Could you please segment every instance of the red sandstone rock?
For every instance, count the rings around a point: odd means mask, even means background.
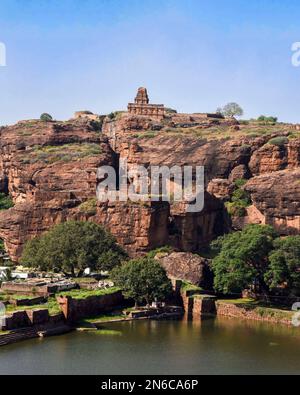
[[[262,222],[273,226],[282,234],[299,234],[300,226],[300,169],[293,170],[287,170],[266,174],[250,179],[244,188],[251,194],[251,198],[255,206],[261,214]]]
[[[224,200],[229,200],[235,188],[234,184],[232,184],[229,180],[225,179],[213,179],[208,185],[207,190],[210,194],[214,195],[217,198]]]
[[[197,255],[190,253],[178,252],[174,252],[170,254],[166,254],[162,253],[156,255],[155,259],[159,260],[161,264],[165,269],[169,278],[183,280],[195,285],[200,286],[206,289],[210,288],[212,284],[212,276],[209,268],[209,264],[208,260]]]
[[[20,257],[24,243],[29,239],[40,234],[56,224],[69,219],[91,220],[106,225],[132,256],[168,243],[179,250],[196,251],[229,228],[223,204],[218,198],[207,193],[205,197],[205,209],[200,213],[187,215],[184,204],[157,203],[148,205],[129,203],[95,204],[96,174],[97,167],[103,164],[117,166],[119,157],[128,159],[129,166],[137,164],[146,165],[180,165],[205,166],[206,184],[217,178],[223,178],[227,188],[236,178],[250,177],[249,168],[254,175],[266,174],[249,180],[247,187],[252,197],[254,211],[248,213],[244,223],[258,221],[274,224],[282,233],[299,232],[299,190],[297,182],[300,159],[300,139],[293,139],[282,148],[266,143],[270,137],[266,136],[256,138],[246,137],[209,141],[190,135],[167,133],[168,123],[181,127],[197,125],[207,129],[216,122],[224,126],[228,120],[211,118],[206,114],[172,114],[160,122],[146,116],[132,116],[127,113],[121,113],[112,120],[105,118],[103,129],[104,137],[95,132],[90,120],[85,118],[64,122],[24,121],[16,125],[0,129],[0,186],[2,191],[8,190],[15,203],[14,208],[0,213],[0,237],[4,239],[11,257],[16,260]],[[82,145],[91,145],[91,153],[85,156],[77,155]],[[136,133],[142,133],[153,130],[154,138],[136,138]],[[219,184],[219,190],[209,189],[215,196],[224,197],[230,190],[221,190]],[[59,157],[49,156],[49,148],[58,147]],[[80,205],[87,201],[92,201],[92,210],[86,210]],[[77,148],[70,154],[67,149],[70,145]],[[94,147],[99,147],[101,151],[93,153]],[[276,170],[286,168],[284,174]]]
[[[250,172],[247,166],[245,165],[238,165],[232,170],[229,176],[228,180],[232,183],[239,179],[246,179],[250,178]]]

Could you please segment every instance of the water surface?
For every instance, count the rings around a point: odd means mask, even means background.
[[[300,374],[300,329],[226,318],[219,318],[200,322],[170,321],[141,321],[117,323],[104,325],[102,333],[84,333],[76,332],[63,336],[26,341],[0,348],[0,374],[157,374]]]

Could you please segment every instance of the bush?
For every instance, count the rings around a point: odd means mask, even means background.
[[[236,188],[232,194],[231,199],[230,201],[225,204],[226,207],[229,214],[234,217],[242,217],[246,215],[246,209],[250,204],[251,206],[251,199],[249,193],[243,189],[241,188],[246,184],[247,180],[243,179],[237,179],[235,182],[235,186]]]
[[[288,143],[289,141],[287,137],[281,136],[280,137],[276,137],[271,139],[271,140],[268,141],[268,144],[279,146],[282,146]]]
[[[149,252],[147,255],[150,258],[154,258],[157,254],[164,253],[170,254],[174,251],[172,247],[170,246],[163,246]]]
[[[41,113],[40,120],[44,122],[49,122],[53,120],[52,116],[51,115],[47,113],[43,113],[42,115]]]
[[[4,193],[0,193],[0,210],[6,210],[14,206],[13,201],[10,196],[9,196]]]
[[[97,211],[97,200],[96,198],[92,198],[82,203],[79,207],[80,211],[86,214],[93,215],[95,215]]]
[[[277,123],[278,119],[277,117],[269,116],[269,117],[262,115],[259,117],[258,117],[257,121],[261,122],[262,123],[269,123],[273,124]]]
[[[177,110],[170,108],[165,108],[166,115],[167,114],[176,114],[177,112]]]
[[[103,121],[99,121],[93,120],[90,123],[90,125],[93,130],[93,131],[97,132],[101,132],[102,130]]]

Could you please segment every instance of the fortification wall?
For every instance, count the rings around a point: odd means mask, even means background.
[[[81,319],[86,317],[98,315],[105,312],[111,311],[115,307],[122,304],[123,300],[123,296],[120,290],[110,294],[98,296],[91,296],[84,299],[75,299],[69,296],[57,296],[57,300],[64,315],[65,319],[69,322],[75,322]]]

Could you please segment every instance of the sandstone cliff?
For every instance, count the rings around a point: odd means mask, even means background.
[[[14,207],[0,213],[0,236],[4,241],[13,260],[19,259],[24,243],[29,239],[45,231],[55,224],[72,218],[95,221],[106,226],[132,256],[156,247],[168,244],[179,250],[194,252],[205,246],[215,237],[229,230],[230,220],[223,201],[230,200],[236,178],[250,179],[244,188],[251,196],[252,204],[243,218],[233,218],[233,225],[238,227],[250,222],[260,222],[273,224],[284,234],[300,232],[299,182],[300,138],[295,132],[292,125],[273,126],[262,133],[255,127],[237,125],[236,120],[218,119],[205,119],[196,114],[173,114],[160,121],[145,117],[129,116],[125,112],[104,119],[102,130],[98,130],[90,119],[80,119],[62,122],[23,121],[13,126],[0,128],[0,187],[3,192],[9,193],[15,203]],[[205,198],[205,208],[201,213],[193,214],[186,213],[184,205],[161,202],[143,204],[130,202],[122,203],[101,203],[96,201],[95,196],[97,182],[96,172],[99,165],[111,165],[117,169],[120,158],[127,158],[129,165],[205,165],[207,191]],[[271,144],[270,140],[278,135],[286,138],[280,145]]]

